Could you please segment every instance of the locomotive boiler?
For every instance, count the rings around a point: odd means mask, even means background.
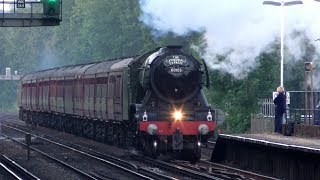
[[[166,46],[138,56],[129,57],[86,64],[59,67],[32,73],[25,75],[20,82],[18,99],[20,119],[28,123],[37,124],[112,144],[128,147],[134,147],[139,149],[149,156],[155,158],[160,154],[169,152],[184,153],[195,161],[199,159],[201,154],[200,145],[206,142],[213,134],[215,125],[214,110],[210,107],[202,90],[203,86],[209,87],[209,77],[205,62],[197,60],[191,55],[183,51],[182,46]]]

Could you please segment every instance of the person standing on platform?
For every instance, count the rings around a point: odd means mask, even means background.
[[[285,113],[286,107],[286,97],[284,92],[284,88],[280,86],[277,88],[278,96],[274,99],[275,109],[275,133],[277,133],[281,134],[282,132],[282,126],[283,114]]]

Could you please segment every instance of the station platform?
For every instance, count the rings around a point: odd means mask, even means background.
[[[280,134],[235,134],[237,135],[220,134],[218,138],[211,157],[211,161],[229,165],[239,168],[270,176],[281,179],[320,179],[320,138],[306,138],[291,136],[284,136]]]
[[[312,138],[306,138],[291,136],[285,136],[281,134],[247,134],[229,135],[225,135],[221,135],[226,138],[242,140],[246,142],[252,143],[263,144],[267,146],[271,146],[276,147],[287,149],[299,150],[312,153],[319,153],[320,155],[320,139]]]

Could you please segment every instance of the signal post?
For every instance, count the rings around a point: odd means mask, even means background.
[[[2,12],[0,9],[0,27],[25,27],[46,26],[58,26],[62,20],[62,0],[48,0],[34,1],[16,0],[11,1],[0,1],[0,7],[2,7]]]

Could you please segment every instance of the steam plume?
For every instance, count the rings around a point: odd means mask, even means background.
[[[248,72],[256,67],[257,63],[256,58],[261,52],[270,50],[268,45],[276,40],[280,40],[280,7],[262,5],[263,1],[255,0],[243,0],[239,1],[235,0],[225,0],[221,1],[207,0],[140,0],[141,11],[143,12],[140,18],[144,23],[153,28],[158,35],[169,32],[173,32],[178,35],[184,35],[191,31],[201,31],[205,30],[205,37],[208,44],[204,57],[211,68],[225,71],[232,74],[238,78],[245,77]],[[298,60],[305,53],[301,43],[301,37],[294,37],[290,36],[291,32],[296,31],[303,31],[312,42],[316,48],[316,52],[320,52],[320,41],[313,41],[320,38],[320,3],[310,0],[305,0],[303,5],[285,7],[285,26],[285,36],[284,43],[288,50],[284,53],[289,53]],[[220,62],[217,59],[217,55],[223,55],[227,56],[226,61]],[[294,59],[285,59],[285,64],[291,64],[287,61],[291,61]]]

